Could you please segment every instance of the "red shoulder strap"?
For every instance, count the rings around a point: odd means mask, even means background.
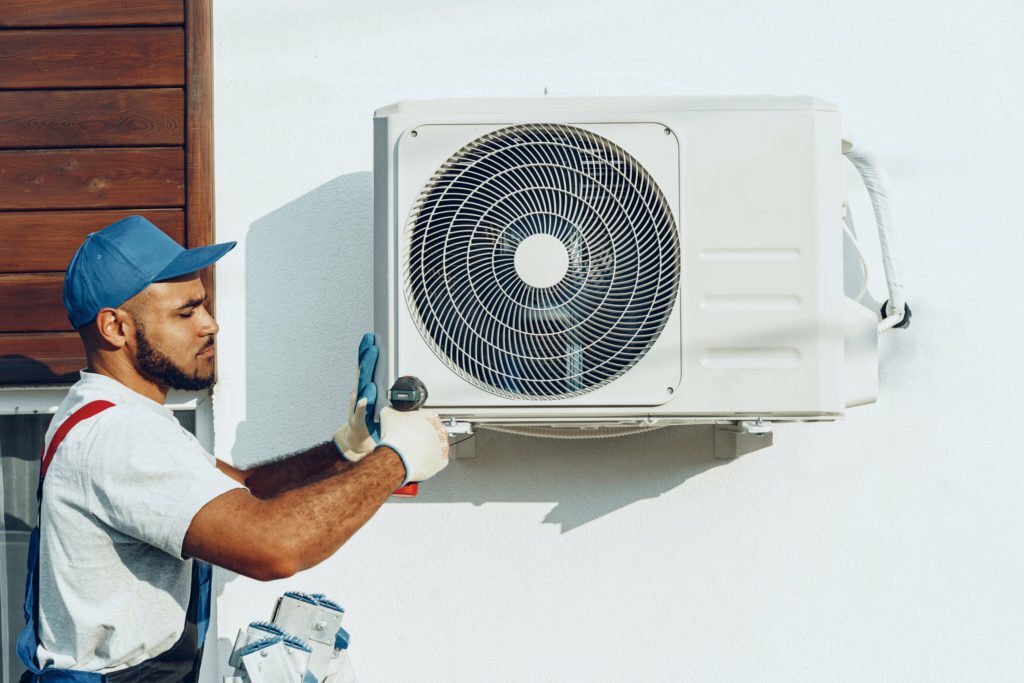
[[[116,405],[108,401],[98,400],[87,404],[76,411],[59,426],[49,444],[41,460],[40,478],[44,477],[57,448],[73,427],[84,420],[94,416],[103,411]]]

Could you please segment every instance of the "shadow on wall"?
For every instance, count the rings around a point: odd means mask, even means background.
[[[555,502],[555,506],[544,519],[544,524],[558,524],[564,533],[640,500],[655,498],[674,489],[691,477],[728,462],[713,458],[713,427],[709,425],[664,427],[644,434],[603,439],[559,439],[528,437],[481,429],[475,435],[478,458],[455,460],[436,478],[424,483],[416,500],[400,499],[404,505],[422,502],[471,502],[478,505],[489,502]]]
[[[323,441],[340,425],[355,378],[355,353],[362,331],[372,329],[372,235],[371,174],[367,172],[340,176],[253,223],[246,242],[247,419],[239,426],[233,453],[237,466],[247,467],[269,458]],[[544,522],[561,525],[563,533],[639,500],[654,498],[677,487],[688,478],[725,462],[713,459],[713,429],[708,426],[666,428],[642,435],[601,440],[560,440],[525,437],[483,430],[477,434],[477,459],[455,461],[439,477],[426,483],[416,500],[391,499],[396,504],[464,502],[552,502],[556,504]]]
[[[363,332],[372,329],[372,257],[371,172],[342,175],[252,223],[246,241],[246,420],[239,425],[233,450],[235,464],[243,468],[326,440],[340,424],[355,377],[355,350]]]

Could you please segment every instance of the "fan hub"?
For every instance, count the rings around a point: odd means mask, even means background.
[[[565,276],[569,267],[569,253],[562,241],[553,235],[545,234],[535,234],[527,237],[519,244],[515,252],[514,261],[516,272],[525,283],[536,288],[549,288],[559,283]]]

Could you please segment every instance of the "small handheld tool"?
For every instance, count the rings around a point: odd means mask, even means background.
[[[388,392],[388,399],[394,409],[403,412],[416,410],[424,405],[428,397],[428,392],[424,383],[418,378],[414,376],[402,376],[397,379]],[[415,497],[418,493],[419,482],[411,482],[396,490],[392,495],[404,497]]]

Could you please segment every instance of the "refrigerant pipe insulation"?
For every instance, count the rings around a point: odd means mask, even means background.
[[[897,326],[904,327],[909,323],[909,308],[907,304],[902,265],[896,254],[894,234],[892,228],[888,184],[888,180],[875,155],[869,151],[857,146],[848,138],[843,140],[843,155],[854,165],[863,181],[869,195],[875,216],[889,298],[884,310],[885,314],[879,325],[879,333],[884,332]]]

